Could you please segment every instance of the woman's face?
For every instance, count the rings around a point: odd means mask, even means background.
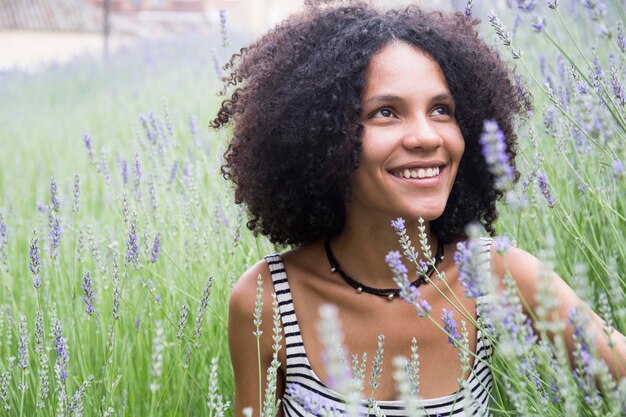
[[[360,121],[364,128],[362,138],[361,165],[350,176],[352,196],[347,214],[363,219],[362,214],[377,216],[387,221],[400,216],[412,221],[419,217],[433,221],[443,213],[464,151],[464,140],[455,118],[455,104],[447,85],[445,77],[438,63],[419,49],[404,42],[391,42],[373,56],[365,74],[366,81],[362,98],[363,111]]]

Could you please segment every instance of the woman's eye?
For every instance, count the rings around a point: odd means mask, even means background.
[[[438,105],[440,106],[435,106],[431,114],[435,116],[448,116],[452,114],[452,112],[448,106],[442,105]]]
[[[448,106],[443,105],[439,105],[435,107],[432,112],[433,115],[449,115],[450,113]]]
[[[388,108],[381,108],[375,113],[374,113],[373,117],[378,117],[387,118],[394,117],[394,114],[392,110]]]

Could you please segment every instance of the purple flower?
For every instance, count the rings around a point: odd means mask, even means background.
[[[140,200],[142,195],[141,190],[142,168],[140,159],[138,154],[136,154],[135,157],[133,168],[135,192],[135,199]]]
[[[458,326],[454,318],[453,311],[447,310],[444,307],[442,310],[443,314],[441,319],[444,324],[444,329],[448,335],[448,341],[451,345],[455,346],[460,343],[461,337],[458,331]]]
[[[198,132],[198,121],[196,116],[192,115],[190,115],[188,120],[190,131],[192,137],[197,138]]]
[[[472,16],[473,0],[467,0],[466,5],[464,12],[464,14],[467,18],[471,18]]]
[[[458,277],[465,289],[466,295],[474,299],[489,293],[490,277],[490,273],[489,269],[484,267],[489,264],[484,259],[488,255],[483,246],[479,241],[473,240],[466,242],[459,242],[457,245],[457,250],[454,255],[454,260],[458,268]]]
[[[610,58],[610,73],[611,83],[613,90],[614,96],[618,103],[622,106],[626,106],[626,92],[623,85],[618,76],[618,70],[614,61],[614,57],[612,55]]]
[[[538,33],[542,32],[545,27],[546,23],[546,19],[544,17],[537,15],[536,14],[533,18],[532,25],[533,30],[537,33]]]
[[[537,176],[537,183],[542,193],[548,202],[548,206],[552,209],[555,205],[555,201],[551,195],[548,184],[547,179],[547,178],[544,173],[540,172],[539,172]]]
[[[161,234],[157,233],[154,239],[151,249],[150,255],[150,259],[149,259],[151,263],[155,263],[158,258],[160,250],[160,235]]]
[[[73,190],[73,195],[72,210],[75,214],[79,211],[80,203],[80,178],[78,173],[75,173],[75,178]]]
[[[47,209],[45,205],[41,200],[37,200],[36,203],[36,207],[39,213],[44,213],[48,210]]]
[[[59,254],[60,240],[62,236],[63,232],[60,220],[58,216],[54,212],[51,208],[48,211],[49,241],[49,254],[52,259],[56,259]]]
[[[86,148],[89,153],[90,153],[93,151],[92,146],[92,140],[89,134],[85,133],[83,137],[83,141]]]
[[[547,4],[550,9],[556,9],[558,6],[558,0],[547,0]]]
[[[172,183],[176,181],[177,174],[178,168],[178,161],[175,161],[172,166],[170,171],[169,178],[169,182]]]
[[[89,271],[86,271],[83,276],[83,283],[81,287],[83,291],[84,295],[82,298],[86,305],[86,310],[87,314],[91,316],[94,312],[94,302],[95,298],[93,290],[93,282]]]
[[[120,172],[123,184],[126,185],[128,182],[129,177],[128,170],[128,162],[125,158],[119,161]]]
[[[483,126],[483,132],[480,137],[480,142],[483,148],[482,152],[490,172],[495,178],[495,182],[494,187],[499,190],[503,191],[511,188],[515,180],[515,174],[513,169],[510,164],[506,151],[507,147],[506,140],[503,133],[499,128],[497,123],[492,120],[485,120]]]
[[[502,255],[503,254],[507,253],[510,248],[511,244],[509,237],[505,236],[499,236],[494,239],[494,246],[497,253]]]
[[[528,13],[532,12],[536,7],[536,3],[535,0],[517,0],[517,9],[522,11]]]
[[[36,230],[34,230],[30,245],[29,251],[29,255],[30,261],[29,268],[33,276],[33,286],[37,289],[42,284],[39,278],[40,268],[40,249],[38,241],[37,234]]]
[[[56,181],[54,177],[50,177],[50,185],[49,189],[51,201],[51,206],[54,211],[58,213],[60,209],[60,202],[58,199],[58,186]]]
[[[495,31],[497,35],[505,46],[510,47],[512,43],[512,34],[506,30],[506,28],[494,11],[491,11],[487,14],[492,27]]]
[[[229,44],[226,23],[227,23],[226,16],[226,10],[222,8],[222,9],[219,10],[220,30],[221,35],[222,39],[222,46],[227,48]]]
[[[133,216],[130,225],[128,234],[127,245],[127,249],[126,258],[127,262],[132,263],[138,264],[139,260],[139,252],[137,230],[137,226],[135,216]]]
[[[154,135],[152,131],[148,122],[148,116],[147,118],[145,114],[140,114],[140,120],[144,129],[146,132],[146,136],[149,143],[154,143],[155,141]]]
[[[618,33],[616,37],[616,42],[621,51],[624,52],[626,51],[626,38],[624,34],[621,22],[618,22],[618,27],[617,29]]]
[[[85,133],[83,136],[83,141],[87,152],[88,160],[92,163],[94,163],[95,159],[95,157],[92,145],[92,140],[89,134]]]
[[[592,20],[597,21],[601,19],[606,12],[606,5],[603,1],[587,0],[582,0],[583,6],[587,9],[590,16]]]
[[[620,160],[616,159],[613,163],[612,165],[613,175],[617,178],[621,177],[625,175],[625,169],[623,164]]]
[[[52,343],[57,355],[57,359],[55,365],[55,371],[59,380],[63,382],[67,379],[68,373],[69,352],[67,344],[67,340],[63,337],[63,331],[61,321],[56,318],[53,323],[52,330],[53,335]]]
[[[400,217],[395,220],[391,220],[391,225],[398,234],[406,232],[405,231],[405,222],[403,218]]]

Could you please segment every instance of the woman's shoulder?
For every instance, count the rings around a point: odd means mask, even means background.
[[[530,306],[534,306],[535,302],[535,297],[541,275],[546,274],[554,274],[534,255],[521,248],[511,245],[501,245],[497,239],[491,243],[490,253],[492,274],[501,281],[506,276],[511,277],[514,281],[521,294]]]
[[[240,277],[232,288],[230,301],[231,307],[241,306],[246,310],[253,311],[255,302],[259,292],[259,288],[262,288],[263,300],[274,292],[272,276],[270,264],[275,265],[279,262],[284,265],[287,264],[292,268],[296,267],[299,268],[307,263],[309,249],[305,246],[300,247],[278,254],[270,254],[257,262],[246,270]],[[269,306],[271,307],[271,298]]]

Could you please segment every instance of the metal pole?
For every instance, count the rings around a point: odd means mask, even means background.
[[[109,59],[109,46],[110,24],[110,0],[103,0],[103,58],[105,62]]]

